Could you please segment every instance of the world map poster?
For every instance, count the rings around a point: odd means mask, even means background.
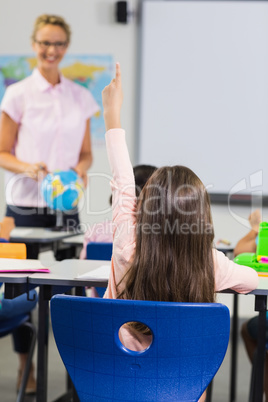
[[[114,63],[112,55],[70,55],[66,54],[60,65],[60,72],[67,78],[87,88],[92,94],[101,109],[100,112],[96,113],[91,119],[91,130],[92,142],[94,146],[104,145],[105,127],[103,116],[101,93],[104,87],[109,84],[113,76],[114,68]],[[31,56],[26,56],[10,55],[6,56],[0,55],[0,103],[8,85],[10,85],[25,78],[30,75],[32,71],[37,65],[37,61],[35,57]]]

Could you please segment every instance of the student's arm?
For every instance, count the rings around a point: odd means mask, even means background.
[[[110,298],[116,298],[124,286],[123,282],[120,283],[120,289],[116,287],[127,271],[132,258],[135,247],[136,204],[135,185],[133,171],[130,161],[125,140],[125,132],[121,129],[111,129],[106,134],[106,141],[108,157],[110,164],[113,178],[111,182],[112,200],[113,245],[112,268],[106,296]]]
[[[36,163],[32,164],[21,161],[16,158],[12,153],[13,148],[15,144],[17,137],[18,129],[18,125],[8,114],[3,111],[0,117],[0,166],[5,169],[15,173],[24,173],[32,179],[37,180],[39,173],[47,173],[47,168],[45,163],[41,162]]]
[[[116,77],[112,80],[110,84],[103,89],[102,95],[104,114],[105,126],[107,131],[111,129],[121,128],[120,116],[121,108],[123,100],[123,96],[121,78],[121,72],[119,62],[116,65]]]
[[[116,66],[116,78],[103,90],[103,101],[105,125],[107,130],[106,137],[106,142],[108,157],[113,177],[111,183],[112,193],[113,247],[112,268],[107,291],[105,296],[115,298],[124,285],[120,283],[120,290],[117,286],[127,270],[133,254],[135,246],[135,223],[136,201],[134,176],[125,139],[125,132],[121,129],[120,118],[120,114],[123,97],[122,92],[120,67],[118,63]]]
[[[251,268],[244,266],[236,264],[228,259],[223,253],[213,249],[213,257],[215,273],[215,290],[220,291],[226,289],[232,289],[239,293],[248,293],[253,290],[258,286],[258,275],[256,271]]]
[[[248,234],[238,241],[237,245],[235,247],[234,252],[234,256],[237,256],[238,254],[245,253],[255,253],[256,251],[256,238],[258,234],[259,233],[252,229]]]
[[[86,127],[82,145],[80,153],[79,158],[78,164],[76,165],[74,169],[83,180],[83,182],[86,189],[87,183],[87,172],[90,167],[92,164],[93,160],[91,144],[90,127],[90,119],[87,119],[86,123]]]
[[[249,217],[249,222],[251,226],[251,230],[248,234],[238,241],[237,245],[235,246],[234,253],[235,256],[242,253],[255,253],[256,251],[256,238],[258,234],[259,226],[259,225],[261,221],[261,215],[260,210],[254,210]]]

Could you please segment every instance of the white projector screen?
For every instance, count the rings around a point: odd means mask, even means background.
[[[268,1],[157,1],[143,0],[141,12],[141,51],[139,109],[139,139],[138,162],[160,166],[179,164],[188,166],[201,178],[211,194],[222,195],[233,193],[239,195],[268,195],[268,54]]]

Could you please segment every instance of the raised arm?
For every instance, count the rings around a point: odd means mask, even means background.
[[[107,152],[112,174],[111,189],[112,187],[113,233],[113,246],[112,269],[106,294],[106,297],[115,298],[120,290],[117,286],[120,281],[128,269],[128,265],[131,260],[135,247],[135,219],[136,205],[135,184],[133,170],[130,160],[125,140],[125,132],[121,129],[120,118],[120,114],[123,98],[121,80],[120,64],[116,64],[116,77],[111,82],[103,91],[103,101],[105,125],[107,130],[106,135],[106,140]],[[120,288],[124,285],[121,283]]]
[[[256,251],[256,238],[258,234],[259,229],[259,225],[261,221],[261,215],[260,210],[255,210],[249,217],[249,222],[251,226],[251,230],[242,238],[238,241],[237,245],[235,246],[234,253],[235,256],[239,254],[247,252],[250,253],[255,253]]]
[[[121,78],[121,73],[120,64],[116,62],[116,75],[109,85],[105,87],[102,93],[103,106],[104,110],[104,116],[106,131],[116,128],[121,128],[120,117],[121,108],[123,100],[123,96]]]

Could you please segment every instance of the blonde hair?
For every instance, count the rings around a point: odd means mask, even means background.
[[[33,43],[35,40],[36,34],[38,30],[42,28],[46,25],[53,25],[61,27],[65,32],[67,37],[67,42],[69,45],[71,36],[71,31],[70,27],[62,17],[54,15],[44,14],[36,18],[35,22],[34,27],[31,38]]]

